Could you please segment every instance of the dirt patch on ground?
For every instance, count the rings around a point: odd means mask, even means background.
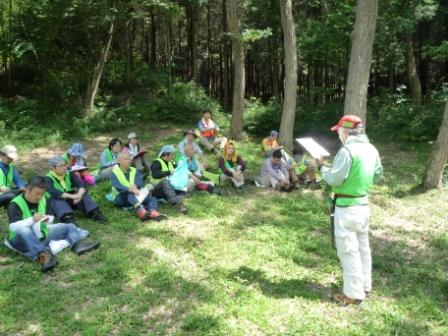
[[[20,153],[20,157],[17,164],[21,172],[30,172],[34,174],[45,174],[48,170],[48,159],[54,156],[64,154],[71,143],[80,142],[84,145],[86,153],[86,158],[89,166],[94,167],[98,165],[100,155],[103,150],[108,144],[111,138],[118,137],[125,143],[127,142],[127,136],[130,131],[136,131],[140,138],[141,147],[147,149],[159,143],[161,139],[182,133],[182,129],[163,125],[156,127],[138,126],[131,129],[122,130],[112,133],[107,133],[90,137],[91,138],[74,140],[67,144],[55,145],[51,145],[44,147],[38,147],[26,153]]]

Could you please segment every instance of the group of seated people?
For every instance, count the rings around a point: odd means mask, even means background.
[[[124,146],[120,139],[114,137],[100,155],[100,164],[94,171],[88,167],[83,144],[75,143],[61,156],[52,157],[48,162],[50,170],[46,176],[32,176],[26,185],[13,163],[18,157],[16,148],[11,145],[4,146],[0,151],[0,206],[6,207],[9,219],[9,232],[5,242],[7,246],[40,263],[42,271],[48,271],[57,265],[56,254],[65,247],[70,247],[78,255],[99,247],[99,242],[84,243],[80,241],[88,235],[88,231],[79,228],[74,217],[75,209],[98,223],[106,223],[108,220],[93,199],[89,196],[88,189],[101,181],[108,180],[111,185],[111,192],[106,196],[115,206],[132,210],[141,221],[153,220],[162,221],[168,217],[158,211],[159,202],[163,200],[171,205],[182,214],[188,212],[183,200],[196,190],[218,195],[222,195],[222,190],[216,186],[230,181],[235,188],[243,188],[245,182],[244,173],[246,169],[246,163],[237,151],[236,142],[217,136],[218,126],[211,118],[211,112],[206,110],[198,124],[198,131],[189,128],[184,134],[184,139],[175,147],[168,144],[163,146],[150,165],[145,156],[146,152],[140,148],[138,136],[134,131],[128,135],[128,143]],[[265,161],[260,174],[255,180],[257,186],[289,191],[301,178],[305,181],[315,180],[314,168],[304,158],[303,153],[295,153],[292,159],[277,142],[277,131],[272,131],[269,137],[262,140],[262,151]],[[199,142],[211,153],[219,156],[218,163],[218,173],[210,172]]]

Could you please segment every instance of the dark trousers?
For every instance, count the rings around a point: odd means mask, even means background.
[[[152,193],[156,198],[162,199],[162,198],[166,200],[170,203],[174,205],[180,203],[180,200],[175,190],[167,179],[164,179],[158,183]]]
[[[75,205],[71,199],[59,199],[51,198],[51,206],[53,210],[56,217],[61,218],[66,215],[73,214],[74,210],[78,210],[86,214],[90,213],[94,210],[98,208],[98,206],[91,198],[86,192],[83,197],[79,203],[76,204]]]

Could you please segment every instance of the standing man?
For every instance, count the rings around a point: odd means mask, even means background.
[[[344,305],[359,304],[372,289],[371,280],[371,254],[368,235],[370,210],[368,204],[368,194],[373,183],[381,178],[383,170],[377,149],[371,144],[365,134],[362,120],[356,116],[346,115],[330,130],[337,131],[343,146],[336,155],[332,167],[325,166],[322,159],[315,160],[325,181],[332,187],[334,194],[334,233],[337,253],[343,267],[343,294],[334,296],[334,300]]]

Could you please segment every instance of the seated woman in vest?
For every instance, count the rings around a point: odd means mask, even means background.
[[[158,202],[156,198],[152,196],[150,192],[148,194],[144,199],[140,200],[138,198],[144,186],[141,172],[131,166],[132,159],[130,155],[127,151],[123,151],[118,154],[118,165],[114,166],[110,178],[112,185],[112,195],[114,204],[119,207],[134,207],[137,216],[143,221],[153,219],[158,221],[166,219],[166,215],[160,214],[157,210],[158,206]]]
[[[174,162],[175,148],[171,145],[165,145],[161,149],[157,158],[151,164],[151,174],[152,178],[151,181],[155,186],[155,188],[152,195],[159,199],[164,199],[174,206],[180,213],[186,213],[187,209],[183,203],[182,199],[169,182],[168,177],[173,174],[177,164]]]
[[[206,191],[219,195],[223,195],[220,189],[214,187],[213,183],[201,181],[202,172],[201,167],[195,153],[194,147],[190,144],[186,144],[184,148],[185,155],[180,159],[179,164],[180,166],[182,163],[182,161],[186,161],[190,173],[189,176],[189,182],[187,188],[188,191],[191,192],[195,189],[199,191]]]
[[[294,162],[293,166],[298,177],[301,182],[306,186],[311,186],[317,187],[321,185],[321,180],[318,180],[316,176],[316,171],[317,167],[313,163],[310,158],[308,158],[304,151],[298,145],[293,151],[293,158]]]
[[[131,132],[128,136],[128,143],[125,145],[125,149],[130,153],[132,160],[132,166],[134,167],[141,172],[149,172],[150,170],[150,166],[146,159],[144,155],[145,152],[140,153],[141,151],[139,143],[139,139],[136,133],[135,132]]]
[[[14,164],[13,165],[13,161],[18,159],[17,149],[12,145],[5,145],[0,151],[0,206],[7,207],[11,200],[23,191],[25,186],[25,183],[21,177]]]
[[[263,139],[261,143],[261,153],[263,157],[270,157],[274,151],[278,149],[282,149],[282,148],[278,143],[277,141],[278,137],[278,132],[274,130],[272,130],[269,136]]]
[[[220,181],[223,182],[226,180],[230,179],[235,187],[239,188],[244,185],[244,179],[243,172],[245,171],[246,167],[245,163],[242,159],[237,153],[234,142],[229,140],[224,147],[223,154],[219,161],[219,167],[221,172],[220,177]]]
[[[295,183],[291,179],[286,162],[283,158],[280,150],[277,150],[272,153],[272,156],[266,159],[264,164],[261,170],[260,175],[255,181],[255,184],[259,187],[271,187],[274,189],[284,191],[291,191]]]
[[[211,119],[211,110],[207,110],[203,112],[203,118],[198,122],[197,127],[200,132],[200,140],[203,145],[210,151],[215,154],[219,153],[218,152],[214,145],[219,144],[221,150],[223,149],[224,145],[227,142],[227,138],[223,137],[216,137],[219,130],[219,126]]]
[[[75,174],[67,170],[67,165],[62,157],[56,156],[49,160],[50,171],[47,175],[47,189],[51,197],[50,202],[55,214],[62,222],[69,223],[74,223],[74,209],[80,210],[95,221],[102,223],[107,223],[107,218],[101,212],[98,206],[90,197],[87,191],[85,183]]]
[[[71,146],[63,156],[64,159],[69,169],[70,170],[74,171],[76,175],[88,185],[92,186],[96,184],[94,176],[90,172],[87,167],[87,163],[85,158],[84,147],[81,143],[75,143],[71,145]],[[83,170],[82,167],[86,167]]]
[[[99,176],[99,180],[103,180],[108,178],[111,173],[114,166],[117,162],[117,155],[121,151],[123,146],[121,140],[117,138],[113,138],[109,143],[108,147],[101,153],[100,158],[100,168],[98,176]]]
[[[38,261],[41,265],[41,269],[45,272],[53,268],[57,265],[57,261],[52,249],[51,241],[63,241],[65,246],[70,246],[73,252],[79,255],[85,252],[98,248],[100,244],[99,242],[85,243],[80,241],[86,237],[88,232],[80,229],[73,224],[53,224],[54,217],[52,209],[45,195],[46,187],[46,179],[41,176],[33,176],[27,184],[24,192],[12,200],[8,208],[9,228],[9,232],[7,240],[7,245],[17,251],[25,255],[33,261]]]

